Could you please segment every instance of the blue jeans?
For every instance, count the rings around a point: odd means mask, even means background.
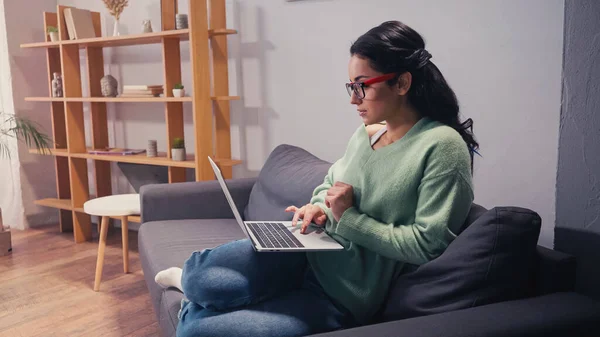
[[[217,336],[221,337],[236,336],[286,337],[300,336],[352,327],[356,325],[350,313],[332,301],[324,292],[308,265],[305,253],[255,253],[250,241],[246,239],[228,243],[216,248],[195,252],[187,259],[183,268],[182,283],[183,291],[186,298],[182,302],[177,330],[177,337]]]

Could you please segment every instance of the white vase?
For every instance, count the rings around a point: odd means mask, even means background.
[[[172,148],[171,151],[172,160],[177,161],[185,161],[186,159],[186,153],[185,148]]]
[[[59,37],[58,32],[51,32],[49,33],[50,41],[53,42],[59,41]]]
[[[184,97],[185,95],[185,89],[173,89],[173,96],[176,97]]]
[[[119,20],[115,19],[113,26],[113,36],[120,36],[119,27]]]

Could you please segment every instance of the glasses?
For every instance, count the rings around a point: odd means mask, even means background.
[[[373,84],[378,83],[389,80],[393,78],[398,74],[394,73],[390,73],[384,75],[372,78],[367,80],[363,82],[353,82],[345,84],[347,91],[351,97],[353,92],[356,96],[356,97],[360,99],[364,99],[365,95],[365,88]]]

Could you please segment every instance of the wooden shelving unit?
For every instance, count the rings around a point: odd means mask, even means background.
[[[58,5],[56,13],[43,12],[44,32],[48,26],[56,26],[59,30],[60,41],[51,42],[46,35],[46,41],[20,44],[22,48],[40,48],[46,50],[49,88],[48,97],[26,97],[25,101],[49,103],[52,117],[52,129],[55,145],[51,152],[55,159],[58,198],[37,199],[36,204],[57,209],[60,214],[60,231],[73,231],[75,243],[91,240],[91,217],[83,212],[83,204],[91,198],[112,195],[110,162],[121,162],[165,166],[169,172],[169,183],[186,181],[186,169],[194,168],[197,181],[215,179],[206,156],[213,157],[226,178],[231,178],[231,169],[242,162],[231,158],[229,103],[241,97],[228,95],[227,36],[238,32],[226,27],[225,0],[199,0],[189,1],[189,29],[175,30],[177,0],[161,0],[161,31],[153,33],[68,40],[63,10],[70,7]],[[161,103],[165,105],[167,148],[171,148],[173,138],[184,136],[183,104],[192,104],[195,153],[188,156],[186,161],[175,161],[170,158],[170,153],[159,153],[159,157],[148,157],[144,154],[122,156],[89,154],[88,150],[109,147],[108,134],[107,103]],[[121,97],[105,97],[101,95],[100,80],[104,75],[103,47],[161,44],[163,57],[164,97],[141,98]],[[190,97],[172,98],[172,90],[175,84],[181,82],[181,58],[180,45],[182,41],[189,41],[192,81]],[[52,97],[51,79],[54,72],[62,73],[63,82],[63,97]],[[97,36],[102,36],[100,13],[92,11],[92,20]],[[91,120],[89,130],[84,127],[83,104],[89,104]],[[88,93],[83,91],[81,65],[86,71]],[[88,178],[87,160],[93,161],[94,173]],[[95,187],[96,195],[92,197],[89,192],[89,178]],[[81,64],[80,50],[85,52],[85,64]],[[139,216],[130,216],[129,221],[140,222]],[[85,142],[86,133],[90,133],[91,145]]]
[[[24,101],[41,102],[118,102],[141,103],[148,102],[146,103],[175,102],[192,102],[192,97],[153,97],[149,98],[121,97],[53,97],[26,97]],[[224,101],[239,100],[240,96],[211,96],[210,99],[214,101]]]

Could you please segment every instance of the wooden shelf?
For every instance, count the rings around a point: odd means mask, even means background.
[[[165,153],[159,153],[159,157],[147,157],[146,153],[131,155],[103,155],[84,153],[71,153],[68,157],[75,158],[79,158],[96,160],[105,161],[120,162],[151,165],[173,167],[194,168],[195,164],[193,155],[188,155],[187,161],[175,161],[167,158]]]
[[[50,155],[97,160],[104,161],[121,162],[162,166],[188,168],[195,168],[194,154],[189,154],[186,161],[175,161],[167,158],[165,152],[160,152],[158,157],[147,157],[145,153],[133,155],[103,155],[84,153],[73,153],[69,154],[66,149],[50,149]],[[220,166],[230,167],[241,164],[242,160],[228,159],[221,159],[217,158],[213,160]],[[34,149],[30,149],[28,153],[37,154],[42,154],[41,151]]]
[[[128,221],[131,222],[137,223],[141,223],[141,216],[137,215],[130,215],[132,216],[128,216]]]
[[[211,99],[215,101],[225,101],[236,100],[240,100],[240,96],[212,96]]]
[[[50,149],[49,152],[51,153],[44,153],[40,150],[34,149],[29,149],[29,153],[34,154],[47,155],[51,155],[63,157],[68,157],[69,155],[67,149]]]
[[[229,167],[235,166],[243,163],[243,161],[242,160],[228,159],[220,159],[216,158],[218,159],[213,159],[218,166],[222,166]]]
[[[209,29],[209,35],[210,37],[224,35],[230,35],[237,34],[237,30],[229,29]]]
[[[25,97],[25,101],[38,102],[64,102],[65,100],[64,98],[60,97]]]
[[[142,97],[26,97],[24,101],[41,102],[124,102],[141,103],[148,102],[146,103],[175,102],[191,102],[193,98],[189,97],[150,97],[146,98]]]
[[[89,47],[110,47],[127,46],[153,44],[161,43],[164,38],[176,38],[184,41],[189,40],[189,29],[182,29],[180,30],[174,30],[141,34],[137,34],[120,36],[115,37],[111,36],[94,38],[90,38],[74,40],[66,40],[54,42],[41,42],[20,44],[20,48],[57,48],[61,45],[78,45],[82,48]],[[217,36],[238,34],[237,30],[229,29],[209,29],[209,37]]]
[[[44,198],[46,199],[37,200],[34,202],[36,205],[54,208],[64,210],[75,211],[81,213],[85,213],[83,208],[73,208],[72,204],[70,199]],[[127,217],[129,222],[141,223],[141,219],[139,215],[132,215]],[[112,216],[109,218],[120,220],[120,216]]]
[[[76,40],[65,40],[54,42],[43,42],[20,44],[21,48],[56,48],[62,45],[79,45],[80,48],[91,47],[108,47],[127,46],[153,44],[161,43],[166,38],[176,38],[182,40],[189,40],[189,29],[183,29],[181,30],[174,30],[132,35],[116,36],[80,39]]]
[[[50,207],[65,210],[73,210],[70,199],[45,198],[47,199],[36,200],[34,203],[37,205]]]
[[[60,42],[34,42],[36,43],[31,43],[21,44],[20,47],[23,48],[57,48],[60,46]]]
[[[134,103],[143,103],[145,102],[150,103],[173,102],[192,102],[192,97],[150,97],[146,98],[142,97],[141,98],[135,97],[26,97],[24,101],[37,102],[121,102],[125,103],[129,102]],[[214,96],[210,98],[214,101],[240,100],[240,96]]]

